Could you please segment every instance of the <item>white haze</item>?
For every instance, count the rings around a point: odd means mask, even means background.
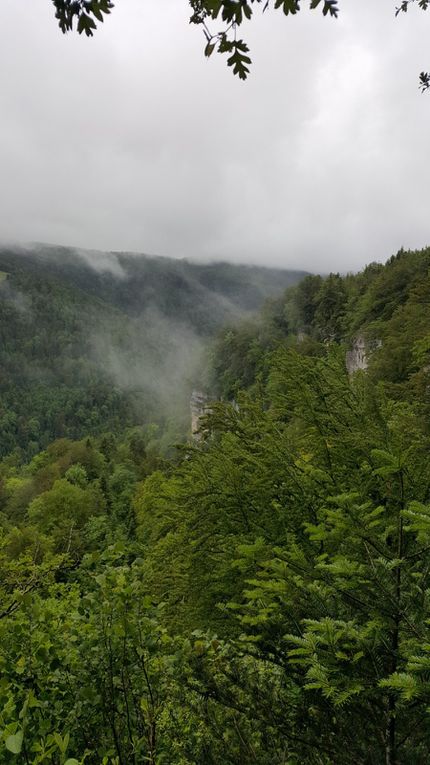
[[[197,334],[190,325],[177,322],[163,315],[155,307],[149,307],[139,318],[131,321],[125,338],[119,338],[104,328],[92,333],[91,336],[94,358],[99,366],[121,390],[129,392],[144,390],[158,406],[160,416],[174,417],[183,414],[184,408],[188,403],[192,388],[199,382],[203,357],[208,341],[204,342]]]
[[[429,157],[427,143],[430,97],[418,93],[418,73],[430,66],[430,15],[415,7],[395,20],[394,13],[398,0],[340,0],[341,15],[337,22],[305,10],[294,18],[285,18],[281,12],[256,13],[256,20],[244,33],[251,44],[254,66],[248,83],[237,81],[220,58],[204,59],[201,29],[188,25],[189,7],[186,0],[122,0],[93,39],[60,35],[50,0],[3,0],[0,6],[0,89],[2,108],[0,131],[0,162],[3,192],[0,210],[0,236],[19,241],[45,241],[99,250],[140,251],[179,257],[195,257],[300,267],[315,271],[356,269],[373,260],[383,260],[401,247],[420,247],[429,243],[428,200]]]
[[[96,271],[100,273],[108,273],[120,279],[126,278],[126,273],[119,261],[117,254],[112,252],[105,252],[93,250],[87,250],[79,248],[75,248],[74,252],[89,266]]]
[[[32,302],[29,296],[18,290],[12,288],[7,280],[0,282],[1,288],[1,300],[11,304],[20,314],[28,319],[32,318],[34,314],[32,308]]]

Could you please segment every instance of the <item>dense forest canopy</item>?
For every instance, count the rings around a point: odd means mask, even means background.
[[[97,424],[87,436],[57,438],[34,454],[22,440],[20,460],[10,449],[0,464],[0,665],[0,762],[63,765],[221,765],[302,765],[424,765],[429,759],[430,401],[429,397],[430,311],[430,249],[412,252],[401,250],[384,265],[373,263],[357,275],[308,275],[280,295],[271,297],[252,318],[225,317],[228,325],[204,333],[209,353],[203,380],[212,400],[201,423],[201,433],[167,457],[153,439],[149,419],[142,428],[124,421],[122,411],[92,399]],[[32,279],[40,291],[49,271],[53,275],[41,301],[54,318],[57,366],[54,377],[67,361],[61,345],[73,348],[72,321],[120,323],[135,316],[136,303],[111,289],[113,274],[94,275],[94,286],[74,283],[74,254],[66,280],[49,261],[31,260],[33,270],[10,252],[1,265],[8,276],[0,286],[1,310],[10,310],[12,292],[25,314]],[[18,386],[19,365],[41,362],[41,340],[33,347],[23,328],[19,354],[8,369]],[[346,355],[359,349],[357,365],[346,364]],[[55,309],[58,300],[64,308],[64,328]],[[11,285],[12,262],[19,265]],[[28,391],[38,382],[28,375]],[[74,371],[64,370],[65,386]],[[14,331],[22,327],[13,312]]]

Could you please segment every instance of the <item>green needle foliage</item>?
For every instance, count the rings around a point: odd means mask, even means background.
[[[0,763],[67,765],[220,765],[302,765],[425,765],[430,753],[430,519],[429,336],[429,250],[399,253],[384,266],[373,264],[356,276],[310,277],[266,305],[258,319],[224,329],[210,351],[208,378],[214,390],[229,390],[225,400],[214,401],[204,418],[200,439],[181,446],[173,460],[161,456],[151,428],[120,429],[77,441],[60,438],[23,465],[7,456],[0,464]],[[344,355],[358,333],[366,338],[369,368],[348,375]]]

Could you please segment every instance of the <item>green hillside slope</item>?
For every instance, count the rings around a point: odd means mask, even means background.
[[[323,355],[330,343],[339,343],[347,354],[358,339],[365,350],[367,371],[374,381],[383,384],[393,397],[426,395],[425,361],[430,358],[430,275],[430,248],[418,251],[401,251],[389,259],[385,265],[372,263],[359,273],[346,275],[332,274],[325,278],[315,275],[307,275],[298,285],[287,290],[284,295],[268,302],[260,316],[252,321],[244,321],[222,331],[213,350],[213,359],[208,384],[215,396],[232,398],[240,388],[252,386],[260,376],[265,377],[270,352],[280,344],[286,347],[295,347],[300,354]]]
[[[30,303],[5,279],[4,307],[13,304],[12,323],[22,357],[14,357],[11,335],[2,327],[11,358],[10,379],[18,379],[20,364],[26,362],[27,415],[34,414],[43,383],[53,396],[60,372],[93,429],[78,439],[58,438],[22,464],[12,451],[0,463],[0,763],[23,762],[32,765],[303,765],[426,765],[430,751],[430,400],[429,250],[399,253],[383,265],[373,264],[357,275],[310,276],[264,304],[259,314],[202,341],[211,351],[205,378],[215,394],[201,421],[201,435],[167,458],[150,427],[127,427],[126,415],[90,392],[96,374],[129,376],[128,395],[118,398],[118,407],[131,402],[131,381],[145,372],[145,364],[134,363],[142,328],[149,356],[162,363],[174,325],[165,319],[165,337],[118,300],[114,307],[96,278],[91,291],[26,270],[24,284],[38,284]],[[151,391],[162,409],[177,383],[160,394],[160,375],[152,388],[147,377],[137,390]],[[69,339],[70,371],[61,347],[71,335],[88,340],[84,356]],[[347,353],[356,348],[361,355],[354,374],[347,369]],[[168,353],[178,366],[185,345]],[[21,434],[11,429],[11,449]],[[37,339],[32,358],[30,328]],[[107,382],[103,396],[118,390]],[[110,337],[98,336],[100,322]]]

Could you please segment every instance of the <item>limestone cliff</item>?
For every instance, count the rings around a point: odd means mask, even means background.
[[[200,431],[201,425],[201,418],[209,411],[208,404],[208,398],[206,394],[201,391],[193,390],[190,401],[191,417],[191,435],[194,440],[200,440],[202,436]]]
[[[351,349],[346,354],[346,365],[348,373],[352,374],[359,370],[365,370],[368,368],[370,355],[383,344],[381,340],[368,341],[363,335],[358,335],[353,339]]]

